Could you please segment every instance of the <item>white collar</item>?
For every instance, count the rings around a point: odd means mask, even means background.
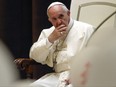
[[[74,23],[74,21],[71,17],[70,20],[70,21],[68,25],[68,30],[67,28],[68,32],[69,32],[72,27]]]

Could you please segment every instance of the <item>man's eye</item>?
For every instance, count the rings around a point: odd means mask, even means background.
[[[64,16],[65,15],[61,15],[58,17],[62,19]]]
[[[55,18],[51,19],[55,21],[57,19]]]

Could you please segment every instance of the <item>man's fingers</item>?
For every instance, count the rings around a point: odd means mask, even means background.
[[[67,27],[65,25],[61,25],[57,27],[57,30],[62,29],[60,28]]]

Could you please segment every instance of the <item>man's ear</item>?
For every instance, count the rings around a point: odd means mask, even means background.
[[[70,11],[69,12],[68,10],[67,15],[70,16]]]

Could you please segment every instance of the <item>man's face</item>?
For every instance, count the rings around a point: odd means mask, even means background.
[[[63,10],[60,5],[56,5],[56,6],[51,7],[48,12],[49,16],[49,20],[52,24],[53,26],[57,27],[61,25],[63,25],[68,26],[70,18],[70,12],[68,11]]]

